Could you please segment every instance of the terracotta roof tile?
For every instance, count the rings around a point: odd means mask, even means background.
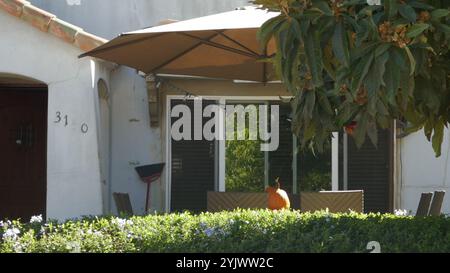
[[[1,0],[0,3],[0,9],[2,9],[11,14],[17,17],[20,17],[22,13],[24,4],[25,5],[29,5],[30,3],[26,1],[18,0]]]
[[[57,18],[55,18],[50,22],[48,32],[53,35],[69,43],[74,43],[77,33],[82,32],[82,29],[73,25],[70,24]]]
[[[105,42],[106,41],[96,36],[86,32],[82,31],[76,33],[74,44],[84,51],[89,51],[95,48],[104,44]]]
[[[49,25],[53,18],[57,17],[56,16],[38,8],[34,6],[30,5],[24,5],[23,8],[21,19],[29,23],[42,31],[47,32],[49,27]]]
[[[22,0],[0,0],[0,10],[3,10],[10,14],[23,20],[40,30],[48,33],[66,42],[78,47],[84,51],[89,51],[107,42],[107,40],[86,32],[82,29],[69,23],[59,19],[54,15],[36,7],[30,4],[30,2]]]

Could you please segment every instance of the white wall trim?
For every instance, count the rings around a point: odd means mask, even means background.
[[[333,132],[332,145],[332,154],[331,152],[332,162],[332,190],[334,191],[338,191],[339,189],[339,133],[335,132],[334,134]]]
[[[170,213],[171,208],[170,203],[171,205],[171,168],[172,170],[171,162],[172,158],[171,153],[171,147],[170,128],[171,118],[170,114],[171,98],[167,97],[166,102],[166,110],[165,108],[166,114],[166,151],[165,162],[166,166],[165,185],[165,209],[166,213]]]
[[[218,171],[219,175],[218,174],[219,182],[219,192],[225,192],[226,190],[226,185],[225,181],[226,175],[226,131],[226,124],[225,126],[226,120],[226,108],[225,110],[226,103],[226,99],[222,97],[219,101],[221,108],[219,115],[219,123],[223,125],[219,127],[219,167]]]

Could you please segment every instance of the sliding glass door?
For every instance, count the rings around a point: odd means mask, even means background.
[[[246,119],[246,125],[245,132],[246,140],[239,140],[235,139],[226,141],[225,163],[225,188],[227,192],[263,192],[267,186],[276,180],[280,182],[281,188],[289,193],[297,194],[301,191],[310,191],[331,190],[332,155],[331,146],[325,147],[325,152],[321,154],[317,153],[309,149],[301,149],[296,137],[292,134],[292,127],[291,108],[289,103],[283,103],[279,101],[251,102],[245,101],[228,101],[226,105],[241,105],[244,107],[251,105],[279,105],[279,147],[273,151],[261,151],[260,148],[263,142],[260,140],[249,140],[249,118],[251,114],[247,112]],[[236,136],[237,131],[233,132]]]
[[[190,139],[175,140],[170,136],[170,150],[169,163],[170,167],[169,202],[171,211],[182,211],[187,210],[195,212],[205,211],[207,207],[207,191],[242,192],[251,193],[264,192],[267,186],[278,180],[282,188],[290,194],[297,194],[301,191],[331,190],[331,176],[332,168],[331,147],[327,148],[324,154],[316,154],[309,149],[299,150],[299,144],[291,129],[291,108],[289,103],[284,103],[279,100],[263,100],[257,97],[253,99],[241,100],[219,97],[211,97],[202,100],[201,117],[195,114],[195,99],[187,99],[171,98],[169,104],[172,111],[178,104],[189,109],[189,119],[193,122],[183,126],[189,126]],[[204,136],[196,140],[194,131],[199,129],[204,133],[205,127],[217,113],[213,113],[205,117],[204,112],[207,107],[212,105],[220,106],[222,118],[217,119],[212,131],[218,130],[217,138],[212,140],[206,140]],[[276,149],[269,151],[262,150],[262,145],[272,141],[275,133],[278,137],[278,145]],[[238,114],[228,115],[229,106],[242,109],[241,116],[245,119],[244,126],[238,122]],[[267,132],[271,132],[271,139],[262,140],[263,131],[260,126],[265,119],[268,125]],[[275,127],[270,115],[273,106],[279,110],[276,119],[279,125]],[[180,116],[170,117],[170,129],[180,120]],[[227,124],[232,120],[235,125],[230,132]],[[262,115],[263,108],[268,106],[266,115]],[[257,129],[256,136],[253,129]]]

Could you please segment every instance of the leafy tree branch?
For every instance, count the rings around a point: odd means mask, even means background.
[[[333,133],[347,127],[360,147],[368,137],[376,146],[378,128],[388,128],[394,119],[403,120],[407,125],[406,132],[414,132],[422,129],[435,150],[436,156],[440,156],[444,132],[450,121],[450,54],[449,50],[450,34],[450,1],[442,0],[257,0],[253,2],[268,10],[280,11],[280,15],[266,22],[259,31],[259,39],[264,47],[274,38],[277,45],[277,54],[271,59],[281,80],[295,96],[292,102],[293,112],[293,130],[299,138],[303,147],[310,147],[322,152],[325,144],[329,142]]]

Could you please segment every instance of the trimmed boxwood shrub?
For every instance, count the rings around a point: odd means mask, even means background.
[[[313,213],[301,213],[297,211],[289,211],[275,212],[267,210],[238,210],[233,212],[209,213],[194,215],[189,213],[145,216],[138,216],[125,219],[114,217],[91,217],[60,223],[53,221],[43,223],[39,217],[35,217],[27,224],[6,221],[0,222],[0,252],[187,252],[247,252],[251,253],[278,252],[367,252],[367,243],[374,240],[380,243],[382,252],[450,252],[450,217],[435,217],[419,218],[408,216],[397,216],[389,214],[331,214],[325,211]]]

